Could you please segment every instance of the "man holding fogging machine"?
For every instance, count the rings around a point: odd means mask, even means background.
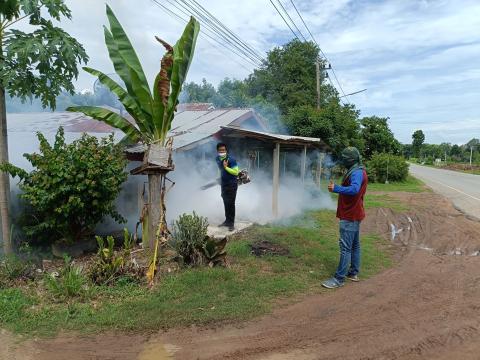
[[[322,283],[322,286],[331,289],[343,286],[346,278],[352,281],[359,281],[358,275],[360,267],[360,224],[365,217],[365,211],[363,202],[367,187],[368,179],[366,171],[364,167],[361,163],[361,157],[357,148],[353,147],[348,147],[342,151],[340,161],[347,171],[342,180],[342,185],[337,185],[330,181],[328,188],[329,192],[339,193],[337,211],[337,216],[340,220],[340,237],[339,241],[340,249],[340,258],[338,267],[334,276]]]
[[[234,231],[235,213],[235,203],[238,186],[238,176],[240,172],[238,165],[235,159],[231,156],[228,153],[226,144],[222,143],[217,143],[217,154],[216,161],[221,173],[220,179],[221,189],[221,195],[224,203],[225,213],[225,221],[220,226],[228,227],[229,231]]]

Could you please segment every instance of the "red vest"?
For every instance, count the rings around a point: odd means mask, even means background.
[[[364,206],[363,202],[367,187],[368,181],[367,173],[363,169],[363,179],[362,184],[360,190],[356,195],[352,196],[339,194],[338,201],[337,212],[336,217],[342,220],[357,221],[362,221],[365,217],[365,213]],[[342,184],[342,186],[350,186],[350,176]]]

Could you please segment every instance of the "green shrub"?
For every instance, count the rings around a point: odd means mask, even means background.
[[[129,234],[128,230],[124,228],[124,236],[123,247],[117,251],[114,249],[115,245],[115,239],[111,236],[107,236],[105,240],[101,236],[96,236],[98,247],[97,257],[90,269],[89,276],[94,283],[98,285],[111,285],[117,282],[118,280],[128,278],[132,280],[138,280],[143,274],[140,268],[130,261],[130,255],[134,245],[133,236]]]
[[[26,159],[33,165],[33,171],[29,172],[9,164],[0,165],[0,169],[8,172],[13,176],[19,176],[21,180],[19,187],[22,191],[21,198],[25,201],[27,209],[32,212],[29,223],[23,228],[27,235],[34,239],[40,239],[45,242],[51,242],[61,240],[71,243],[78,241],[91,234],[96,224],[102,221],[106,216],[110,216],[117,221],[124,222],[124,218],[115,210],[114,201],[120,192],[121,186],[128,176],[124,170],[126,163],[120,147],[114,143],[113,135],[99,140],[95,137],[83,134],[81,138],[69,144],[65,142],[63,128],[59,128],[53,145],[50,145],[46,139],[41,133],[37,133],[40,144],[39,153],[25,154]]]
[[[226,245],[226,238],[218,239],[209,237],[207,233],[208,225],[208,220],[204,217],[200,216],[193,212],[193,214],[183,214],[174,222],[172,234],[170,241],[171,244],[178,254],[182,263],[190,266],[203,265],[207,264],[211,266],[223,264],[226,256],[224,249]]]
[[[182,262],[187,265],[198,265],[204,263],[204,257],[202,253],[202,249],[207,237],[208,221],[205,217],[199,216],[194,212],[191,214],[183,214],[174,222],[172,231],[171,242],[172,245],[180,257]]]
[[[80,296],[85,296],[88,292],[87,278],[84,275],[81,268],[74,265],[69,257],[65,257],[65,265],[64,265],[57,277],[53,274],[46,275],[45,280],[47,289],[59,300]]]
[[[408,164],[402,156],[398,156],[385,153],[375,153],[366,165],[370,181],[383,183],[387,181],[397,181],[401,182],[406,180],[408,175]]]
[[[35,273],[33,264],[29,261],[25,261],[21,259],[15,255],[5,255],[0,261],[0,288],[4,288],[13,285],[15,281],[23,281],[33,279]]]

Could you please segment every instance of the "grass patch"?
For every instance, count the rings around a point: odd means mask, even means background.
[[[366,209],[373,208],[389,208],[399,212],[408,210],[407,206],[399,200],[394,198],[387,194],[373,194],[367,192],[364,201],[364,205]]]
[[[227,251],[231,264],[229,268],[195,268],[182,270],[165,276],[154,290],[150,291],[136,284],[121,282],[113,287],[95,287],[90,299],[72,299],[67,302],[54,303],[46,296],[38,295],[36,289],[0,289],[0,325],[15,332],[35,334],[44,336],[54,334],[60,330],[72,330],[84,332],[93,332],[106,330],[149,331],[182,325],[201,324],[222,321],[239,321],[270,312],[280,299],[289,300],[295,295],[322,291],[319,282],[334,273],[338,259],[338,228],[334,211],[310,211],[292,220],[287,224],[278,224],[263,226],[255,226],[231,239],[227,246]],[[362,236],[362,277],[366,278],[391,265],[391,254],[387,244],[376,235]],[[267,256],[258,258],[250,254],[250,245],[257,240],[265,240],[285,246],[291,253],[287,256]]]
[[[367,191],[397,192],[397,191],[418,193],[426,191],[425,184],[420,180],[414,177],[409,175],[406,181],[402,182],[393,182],[388,184],[378,183],[369,183]]]

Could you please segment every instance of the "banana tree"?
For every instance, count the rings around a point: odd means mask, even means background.
[[[88,67],[84,67],[85,71],[97,77],[99,82],[111,90],[118,98],[132,118],[134,123],[114,112],[104,108],[92,106],[78,106],[68,107],[68,111],[79,112],[119,129],[125,134],[125,139],[135,143],[142,142],[149,150],[155,146],[166,147],[171,152],[171,146],[169,147],[168,135],[174,116],[180,92],[192,60],[199,30],[199,22],[192,16],[182,35],[173,47],[157,37],[156,38],[165,48],[166,52],[161,60],[160,70],[154,81],[152,91],[150,87],[138,57],[127,35],[108,4],[106,10],[110,28],[104,27],[105,42],[116,73],[123,81],[122,86],[104,73]],[[143,231],[144,237],[148,233],[148,244],[153,245],[158,238],[167,231],[164,200],[165,194],[165,173],[149,173],[148,177],[149,185],[149,195],[147,213],[148,225],[144,224]]]

